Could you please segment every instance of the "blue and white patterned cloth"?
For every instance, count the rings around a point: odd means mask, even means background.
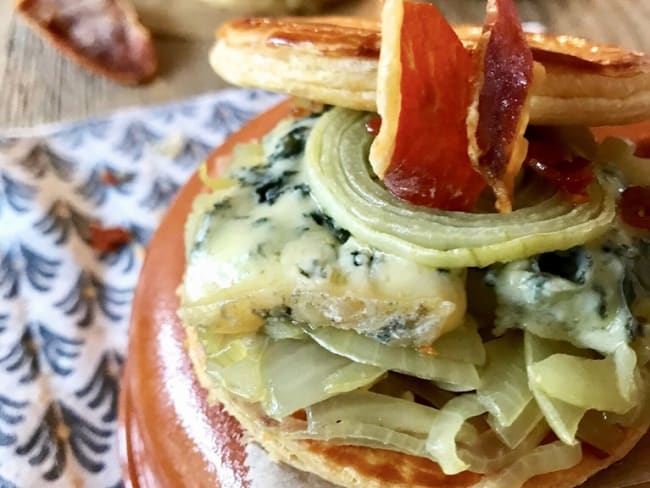
[[[279,101],[278,96],[259,91],[231,90],[208,95],[171,105],[125,111],[103,118],[20,133],[0,134],[0,488],[13,488],[85,486],[103,488],[121,486],[116,437],[117,398],[119,393],[119,375],[126,353],[130,304],[146,244],[172,197],[210,150],[252,116]],[[134,240],[115,252],[99,253],[89,244],[89,223],[98,222],[105,227],[121,227],[131,232]],[[119,182],[107,181],[106,174],[119,175]]]

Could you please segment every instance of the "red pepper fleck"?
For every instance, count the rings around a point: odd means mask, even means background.
[[[134,175],[131,173],[116,172],[112,170],[108,169],[104,169],[100,174],[100,179],[103,184],[109,186],[118,186],[129,181],[133,179]]]
[[[581,157],[574,156],[566,149],[555,144],[550,144],[538,141],[530,141],[526,163],[526,165],[534,171],[557,186],[562,191],[575,203],[588,201],[589,197],[587,190],[594,177],[591,162]]]
[[[370,134],[374,136],[377,136],[381,128],[382,121],[380,116],[375,116],[368,120],[365,124],[366,131]]]
[[[624,190],[621,197],[620,206],[620,212],[622,220],[629,225],[641,229],[650,230],[650,187],[632,186]]]
[[[121,183],[121,179],[112,171],[106,169],[101,172],[100,178],[103,184],[110,186],[116,186]]]
[[[650,137],[637,141],[634,156],[642,158],[650,158]]]
[[[130,242],[133,238],[132,234],[124,228],[118,227],[101,227],[98,223],[94,222],[89,225],[90,237],[90,243],[93,248],[100,253],[114,252]]]
[[[307,419],[307,415],[305,410],[303,409],[302,409],[294,412],[291,416],[296,419],[306,421]]]

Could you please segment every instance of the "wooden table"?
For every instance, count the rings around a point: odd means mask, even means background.
[[[152,83],[143,87],[124,87],[88,73],[65,59],[34,36],[12,12],[13,0],[0,0],[0,130],[12,127],[27,127],[44,123],[83,118],[104,113],[123,106],[155,104],[222,88],[226,86],[212,71],[206,62],[210,41],[190,41],[165,37],[155,39],[160,61],[160,76]],[[570,33],[639,50],[650,51],[650,0],[519,0],[518,5],[523,20],[539,22],[547,27],[550,32]],[[482,22],[485,5],[484,0],[434,0],[452,22]],[[334,13],[365,13],[377,10],[375,0],[361,0],[348,2],[334,9]]]

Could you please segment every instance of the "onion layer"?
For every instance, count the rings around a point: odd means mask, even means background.
[[[415,350],[398,346],[387,346],[353,331],[346,331],[328,327],[313,329],[305,327],[305,332],[317,343],[325,349],[335,354],[343,356],[357,362],[371,365],[388,370],[405,373],[416,377],[448,383],[456,386],[461,390],[472,390],[477,388],[479,384],[479,377],[475,366],[471,363],[422,354]]]
[[[568,446],[559,441],[540,446],[520,458],[514,463],[495,476],[488,477],[473,488],[520,488],[529,479],[538,475],[570,468],[579,463],[582,458],[581,445]]]
[[[508,261],[581,244],[604,233],[614,219],[616,211],[615,199],[597,182],[590,187],[590,201],[577,205],[567,201],[558,193],[550,195],[543,192],[544,198],[508,214],[486,214],[432,210],[412,205],[393,196],[377,181],[367,163],[369,147],[373,140],[364,127],[369,116],[363,113],[336,108],[323,115],[313,128],[307,143],[305,154],[308,180],[314,196],[328,214],[357,238],[383,251],[399,255],[425,265],[437,267],[482,267],[500,261]]]

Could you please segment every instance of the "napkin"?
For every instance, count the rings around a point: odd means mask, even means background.
[[[98,488],[121,487],[116,435],[119,379],[126,352],[131,300],[144,253],[144,247],[174,195],[209,152],[246,121],[280,100],[278,96],[255,90],[228,90],[165,106],[128,110],[92,120],[0,134],[0,488],[89,486]],[[128,243],[110,252],[101,246],[112,232],[127,237]]]

